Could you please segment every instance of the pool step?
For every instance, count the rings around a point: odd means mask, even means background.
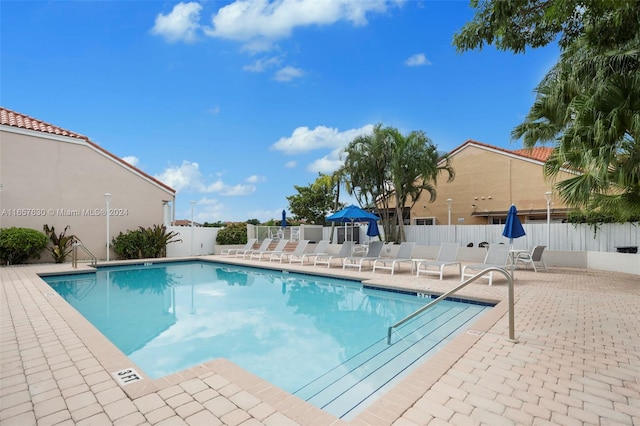
[[[346,418],[354,415],[376,399],[412,368],[436,352],[437,348],[449,340],[477,315],[484,311],[483,307],[471,305],[467,307],[453,307],[440,304],[402,326],[393,336],[393,345],[387,345],[386,330],[382,330],[383,337],[368,348],[296,391],[296,395],[340,418]]]

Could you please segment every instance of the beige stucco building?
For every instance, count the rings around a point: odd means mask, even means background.
[[[97,145],[87,137],[25,115],[0,107],[0,228],[25,227],[41,231],[44,225],[54,226],[59,233],[67,226],[71,226],[67,234],[75,234],[98,259],[106,259],[107,231],[110,239],[122,231],[171,222],[172,207],[175,203],[175,190],[157,180]],[[44,252],[41,261],[52,261],[48,252]],[[106,211],[108,197],[109,215]]]
[[[415,204],[410,212],[410,224],[427,224],[448,225],[450,220],[451,224],[487,224],[504,223],[509,207],[515,204],[522,222],[547,221],[547,203],[545,193],[552,192],[549,203],[551,221],[565,220],[568,209],[553,190],[554,183],[546,179],[543,173],[544,163],[551,152],[551,148],[541,148],[509,150],[470,140],[448,153],[456,174],[453,182],[447,183],[445,174],[441,175],[436,187],[437,191],[437,200],[430,204],[424,195]],[[561,172],[557,179],[562,180],[575,176],[567,172]]]

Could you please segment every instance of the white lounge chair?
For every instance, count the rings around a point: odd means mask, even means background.
[[[395,257],[381,257],[375,260],[373,264],[373,272],[375,273],[376,269],[386,269],[391,271],[391,275],[393,275],[395,270],[396,265],[400,265],[401,263],[406,262],[413,263],[412,254],[416,244],[415,242],[402,242]]]
[[[252,249],[254,244],[257,242],[257,238],[253,238],[248,240],[244,247],[240,248],[233,248],[223,249],[220,254],[221,255],[234,255],[239,251],[244,251]]]
[[[485,258],[485,262],[478,264],[471,264],[463,266],[461,274],[461,282],[463,282],[467,276],[470,277],[476,274],[476,273],[490,267],[497,267],[507,269],[506,265],[509,259],[509,246],[504,244],[491,244]],[[489,285],[492,285],[492,277],[493,271],[483,277],[489,279]],[[465,274],[466,269],[467,270],[477,271],[475,273]]]
[[[309,240],[300,240],[293,251],[287,251],[275,252],[271,253],[270,258],[269,256],[269,261],[278,260],[282,263],[282,261],[292,255],[303,255],[306,248],[309,243]]]
[[[445,267],[458,265],[459,275],[462,275],[462,267],[461,262],[456,260],[459,248],[459,243],[442,243],[437,258],[434,260],[429,260],[418,262],[416,270],[416,276],[420,276],[420,273],[427,274],[432,274],[439,275],[439,279],[442,280]],[[436,270],[431,270],[432,266],[438,269]]]
[[[283,251],[287,244],[288,240],[281,239],[283,240],[279,240],[276,246],[272,251],[268,249],[260,251],[255,251],[250,254],[250,259],[255,259],[262,260],[263,256],[269,256],[274,253],[278,253]]]
[[[314,266],[317,266],[319,264],[326,264],[328,269],[331,267],[331,263],[333,259],[340,259],[342,265],[345,258],[349,257],[353,249],[354,245],[352,241],[344,241],[340,250],[337,255],[331,255],[327,253],[319,254],[316,255],[314,261]]]
[[[369,244],[367,252],[364,256],[352,256],[346,257],[343,261],[343,269],[346,269],[348,267],[357,267],[360,272],[365,262],[370,264],[380,257],[380,253],[383,247],[384,243],[381,241],[374,241]]]
[[[236,253],[235,257],[241,257],[245,258],[255,251],[262,251],[267,250],[270,245],[272,241],[272,239],[271,238],[267,238],[263,240],[263,241],[257,249],[240,250]]]
[[[540,263],[546,273],[548,270],[544,261],[542,257],[544,250],[547,246],[536,246],[532,248],[531,253],[519,253],[516,258],[516,262],[523,262],[528,269],[530,264],[537,273],[536,262]]]
[[[329,240],[320,240],[314,249],[313,252],[300,254],[292,253],[289,256],[289,263],[300,262],[298,263],[304,264],[305,260],[310,260],[318,255],[323,255],[327,254],[327,248],[329,244]]]

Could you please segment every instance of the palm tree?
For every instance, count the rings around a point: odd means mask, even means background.
[[[405,136],[395,128],[387,128],[386,131],[393,142],[394,147],[390,170],[395,201],[397,222],[399,233],[397,242],[405,241],[403,209],[407,207],[412,208],[425,190],[429,195],[429,202],[434,202],[436,198],[436,185],[439,172],[445,172],[448,176],[447,182],[454,180],[455,174],[448,157],[439,155],[435,146],[423,131],[414,131]]]
[[[390,127],[384,128],[379,124],[374,127],[372,134],[358,137],[351,142],[345,151],[347,155],[345,160],[344,171],[350,178],[352,189],[361,206],[377,206],[382,219],[386,240],[400,242],[405,240],[403,216],[404,207],[412,207],[425,189],[430,195],[430,203],[436,199],[435,183],[439,173],[444,170],[448,175],[448,181],[454,180],[454,172],[447,157],[439,158],[436,148],[423,131],[414,131],[405,136],[399,130]]]
[[[524,123],[516,127],[512,133],[514,139],[523,138],[525,146],[531,147],[538,143],[553,142],[557,144],[545,166],[545,174],[553,180],[561,170],[576,170],[582,174],[555,185],[564,202],[575,207],[598,211],[615,217],[621,221],[640,216],[640,147],[637,140],[640,135],[640,38],[636,37],[615,49],[597,49],[585,37],[581,37],[564,51],[561,58],[537,88],[537,98]]]

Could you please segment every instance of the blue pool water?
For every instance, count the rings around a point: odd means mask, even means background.
[[[398,329],[391,347],[386,344],[387,328],[430,301],[416,295],[370,289],[355,281],[206,262],[176,262],[99,268],[97,272],[42,278],[152,378],[158,378],[222,356],[276,385],[342,418],[349,418],[376,398],[397,380],[430,355],[488,307],[478,304],[445,301]]]

